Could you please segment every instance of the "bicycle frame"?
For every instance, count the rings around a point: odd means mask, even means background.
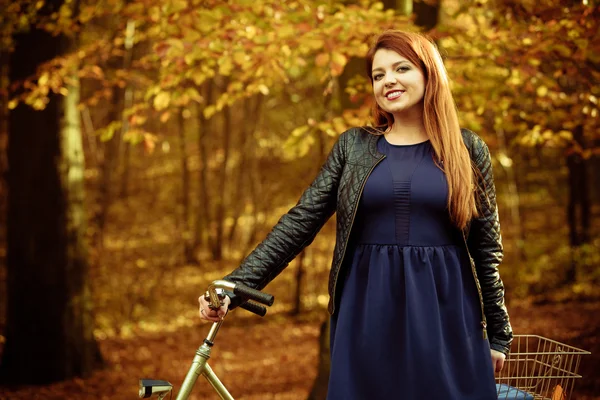
[[[204,376],[222,400],[234,400],[223,384],[212,370],[208,363],[216,335],[223,322],[223,321],[214,322],[206,338],[196,352],[191,366],[177,395],[175,400],[187,400],[199,376]],[[219,296],[226,296],[221,292],[217,293],[217,290],[230,290],[236,295],[244,295],[255,303],[246,301],[239,306],[260,316],[265,316],[266,309],[262,304],[269,306],[273,304],[274,296],[241,285],[218,279],[210,284],[204,299],[210,300],[210,308],[216,310],[223,305]],[[140,381],[140,388],[139,395],[141,399],[157,395],[159,400],[163,399],[172,389],[172,385],[166,381],[144,379]]]
[[[223,321],[213,323],[213,324],[204,342],[198,349],[188,372],[180,390],[175,400],[187,400],[197,380],[200,375],[204,376],[220,397],[222,400],[234,400],[234,399],[223,384],[218,378],[208,363],[214,340],[219,329]]]

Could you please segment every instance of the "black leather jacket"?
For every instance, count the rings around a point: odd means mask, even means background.
[[[377,136],[371,134],[362,128],[352,128],[342,134],[335,144],[317,177],[304,192],[297,204],[282,217],[265,239],[246,258],[239,267],[224,279],[245,285],[260,290],[278,275],[304,248],[310,244],[324,224],[336,212],[337,218],[336,241],[329,281],[329,313],[333,314],[340,294],[337,285],[359,201],[366,181],[372,170],[385,156],[377,151]],[[482,312],[481,323],[484,337],[489,334],[491,348],[507,354],[512,340],[512,332],[507,311],[504,304],[504,288],[498,270],[503,254],[490,155],[487,145],[473,132],[463,129],[462,133],[472,161],[482,174],[477,189],[480,205],[480,217],[472,219],[462,233],[470,261],[481,304]],[[231,308],[236,307],[242,300],[233,296]]]

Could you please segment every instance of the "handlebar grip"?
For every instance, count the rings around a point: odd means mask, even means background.
[[[244,309],[262,317],[266,315],[267,311],[266,307],[263,306],[250,301],[248,301],[241,304],[240,307]]]
[[[240,295],[248,299],[250,299],[265,305],[270,306],[274,303],[274,298],[272,295],[253,289],[241,284],[236,284],[233,291],[235,295]]]

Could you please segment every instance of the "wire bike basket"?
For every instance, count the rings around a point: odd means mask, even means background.
[[[498,400],[569,400],[573,391],[573,387],[576,380],[582,377],[578,372],[582,355],[590,355],[590,352],[537,335],[515,335],[509,356],[506,358],[502,372],[496,378],[496,384],[498,396]]]

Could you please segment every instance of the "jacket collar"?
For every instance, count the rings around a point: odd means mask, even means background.
[[[384,156],[384,154],[380,153],[377,148],[377,144],[378,140],[382,135],[370,133],[369,131],[365,129],[365,131],[367,135],[367,142],[368,150],[371,155],[377,159],[378,159]]]

